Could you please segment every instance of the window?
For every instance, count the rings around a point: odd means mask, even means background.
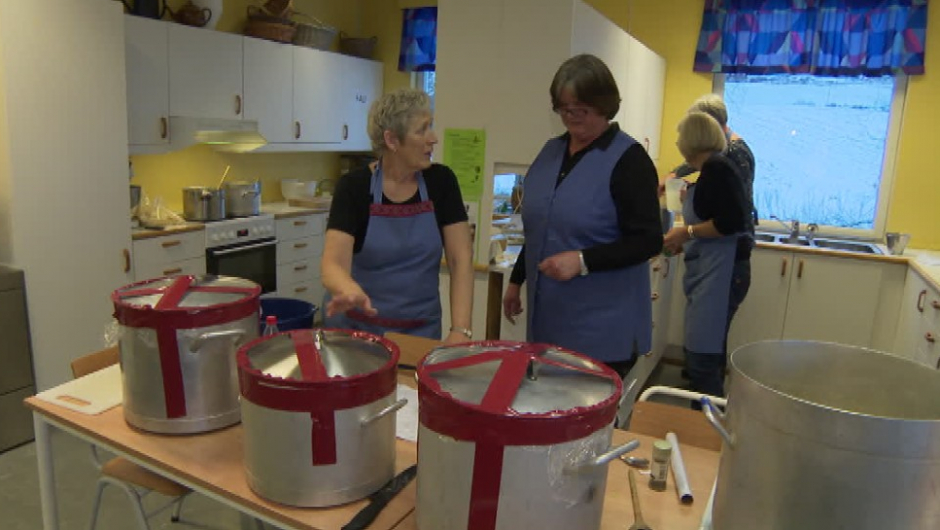
[[[904,91],[906,87],[906,77],[820,77],[805,75],[728,75],[717,76],[716,89],[724,94],[731,129],[743,137],[754,152],[756,163],[754,200],[763,228],[779,228],[779,222],[767,220],[774,216],[783,220],[798,219],[802,224],[817,223],[825,233],[881,238],[884,227]]]
[[[435,88],[436,72],[432,71],[426,71],[422,72],[412,72],[412,87],[426,92],[431,97],[431,106],[433,111],[435,98]]]
[[[521,201],[521,184],[523,175],[514,173],[503,173],[494,175],[493,202],[493,214],[505,216],[517,213],[517,210]]]

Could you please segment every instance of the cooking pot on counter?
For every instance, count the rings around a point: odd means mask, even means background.
[[[176,434],[205,432],[238,423],[240,416],[236,356],[237,346],[258,336],[258,323],[260,286],[240,278],[207,275],[203,276],[187,275],[149,280],[122,287],[112,293],[115,315],[121,327],[120,347],[122,372],[124,416],[128,423],[143,430],[160,433]]]
[[[596,530],[600,527],[608,463],[639,445],[636,440],[615,448],[610,447],[614,418],[622,391],[622,381],[612,369],[590,358],[550,345],[497,341],[445,346],[431,350],[418,366],[419,404],[417,523],[419,530],[516,530],[522,528],[563,528],[567,530]]]
[[[714,530],[788,530],[877,529],[934,530],[940,527],[940,399],[940,372],[905,359],[862,348],[829,343],[786,341],[747,344],[733,352],[730,359],[732,371],[727,411],[723,419],[711,406],[702,407],[724,439],[713,507]]]
[[[184,218],[188,221],[200,222],[221,220],[226,218],[225,190],[221,189],[198,186],[193,187],[187,187],[183,189]]]
[[[259,215],[260,211],[261,191],[261,186],[260,181],[251,182],[241,181],[225,182],[226,211],[227,217],[243,217]]]
[[[356,501],[374,493],[393,477],[395,463],[396,411],[406,404],[407,400],[396,401],[398,346],[381,337],[358,331],[306,329],[292,331],[258,339],[239,349],[238,356],[244,443],[244,461],[249,487],[262,498],[287,505],[305,507],[324,507]]]

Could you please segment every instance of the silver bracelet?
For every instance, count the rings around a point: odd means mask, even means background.
[[[468,339],[472,339],[472,330],[466,328],[454,326],[453,325],[450,329],[451,332],[457,332],[461,333],[467,337]]]

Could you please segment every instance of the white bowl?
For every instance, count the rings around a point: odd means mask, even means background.
[[[285,199],[297,199],[302,198],[305,193],[306,186],[306,182],[301,182],[296,179],[283,179],[280,181],[281,191]]]

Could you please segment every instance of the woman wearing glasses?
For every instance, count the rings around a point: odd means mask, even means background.
[[[651,349],[652,316],[649,259],[660,252],[663,240],[657,191],[658,181],[656,169],[644,148],[610,121],[620,108],[619,90],[608,67],[594,55],[578,55],[562,63],[549,87],[553,108],[559,115],[568,132],[547,142],[531,166],[524,181],[522,212],[526,243],[514,267],[503,302],[504,313],[511,322],[523,311],[519,287],[527,280],[528,341],[557,344],[604,362],[623,376],[631,369],[637,353],[645,353]]]

